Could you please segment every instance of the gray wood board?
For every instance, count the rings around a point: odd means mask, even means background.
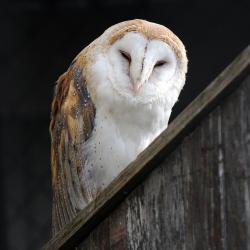
[[[249,46],[170,124],[169,128],[165,131],[132,163],[91,203],[82,211],[43,248],[46,249],[70,249],[88,235],[95,226],[101,223],[82,244],[87,249],[95,249],[95,245],[103,234],[102,247],[112,248],[114,244],[121,244],[120,249],[134,249],[138,247],[142,249],[156,249],[163,246],[167,249],[204,249],[208,246],[217,249],[226,249],[229,245],[228,236],[234,245],[239,243],[237,239],[243,237],[248,238],[243,234],[237,238],[234,232],[226,226],[231,221],[238,225],[237,232],[245,231],[242,227],[237,224],[238,220],[248,218],[241,210],[249,208],[247,192],[249,187],[243,177],[247,175],[246,164],[236,171],[234,161],[241,163],[242,159],[229,158],[240,156],[235,149],[235,144],[226,140],[234,139],[243,149],[245,162],[249,161],[246,146],[242,141],[247,135],[243,133],[243,127],[249,125],[249,106],[249,97],[245,94],[244,101],[236,97],[231,100],[231,95],[227,100],[223,99],[249,74],[250,48]],[[145,181],[108,217],[106,216],[143,180]],[[246,83],[236,90],[233,96],[245,92],[249,94],[249,88]],[[231,131],[225,131],[224,127],[230,130],[230,124],[240,130],[230,137]],[[242,185],[238,186],[238,181],[235,176],[229,176],[235,171],[242,177]],[[145,180],[144,176],[157,166],[159,167]],[[194,132],[182,141],[185,135],[198,125]],[[221,102],[221,104],[208,116],[209,111]],[[236,215],[242,217],[231,218],[231,211]],[[243,111],[238,111],[242,108],[248,117],[243,117]],[[233,109],[229,107],[226,114],[226,105],[232,105]],[[235,205],[239,198],[240,203],[239,208]],[[232,189],[232,195],[226,191]],[[125,211],[119,212],[120,206]],[[117,224],[118,232],[113,226]],[[164,209],[157,209],[157,205]],[[237,116],[240,120],[234,121]],[[199,125],[202,119],[203,126]],[[121,226],[118,222],[122,219]],[[231,148],[234,152],[228,152]],[[246,224],[245,230],[249,230]],[[96,236],[96,230],[100,232]],[[101,246],[96,246],[99,250]]]

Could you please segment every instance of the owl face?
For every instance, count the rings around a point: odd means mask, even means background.
[[[135,32],[129,32],[119,39],[97,56],[94,66],[92,68],[92,75],[96,76],[100,76],[99,79],[91,80],[92,82],[96,82],[98,93],[104,97],[106,92],[108,97],[110,100],[110,90],[114,91],[116,94],[111,96],[127,100],[129,99],[129,103],[143,104],[155,102],[160,99],[167,99],[171,103],[175,103],[185,80],[179,75],[180,71],[178,67],[178,61],[174,51],[172,49],[167,43],[156,39],[149,40],[142,34]]]
[[[109,70],[110,81],[115,90],[122,96],[128,96],[133,99],[146,100],[151,100],[162,94],[164,94],[168,88],[168,84],[173,76],[174,76],[177,64],[175,55],[168,44],[158,40],[148,40],[139,33],[129,33],[113,44],[107,51],[107,63]]]

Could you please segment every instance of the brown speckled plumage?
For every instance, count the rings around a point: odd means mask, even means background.
[[[82,72],[82,67],[77,60],[70,66],[67,72],[60,76],[57,82],[54,99],[52,105],[50,130],[51,136],[51,167],[52,177],[53,199],[53,233],[57,232],[64,224],[74,217],[77,212],[70,203],[72,199],[68,195],[76,195],[75,199],[79,203],[89,200],[95,195],[93,187],[93,193],[86,193],[84,188],[80,182],[79,174],[84,165],[85,158],[81,153],[80,148],[83,144],[90,136],[94,126],[95,108],[89,95],[85,81]],[[60,219],[58,211],[64,209],[65,211],[64,219]],[[59,201],[63,201],[69,204],[59,204]],[[72,208],[67,210],[66,207],[71,207]]]

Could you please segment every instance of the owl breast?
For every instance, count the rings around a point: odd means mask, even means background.
[[[84,153],[85,151],[87,161],[85,165],[85,175],[88,175],[96,185],[96,189],[99,190],[105,188],[129,163],[136,159],[137,155],[145,149],[167,126],[171,110],[166,111],[163,105],[145,105],[138,107],[129,107],[124,104],[120,107],[115,106],[115,108],[110,107],[108,110],[100,107],[97,109],[95,122],[96,126],[90,139],[85,144]]]

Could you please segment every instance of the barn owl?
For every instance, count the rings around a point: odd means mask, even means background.
[[[184,45],[177,36],[164,26],[150,22],[137,19],[116,24],[105,31],[102,35],[81,51],[71,64],[66,73],[58,78],[53,101],[50,129],[51,137],[51,156],[52,174],[54,231],[59,230],[65,223],[73,218],[79,210],[85,207],[87,203],[94,199],[97,195],[167,127],[172,108],[176,102],[185,82],[185,77],[187,69],[187,59]],[[57,216],[64,211],[63,219]]]

